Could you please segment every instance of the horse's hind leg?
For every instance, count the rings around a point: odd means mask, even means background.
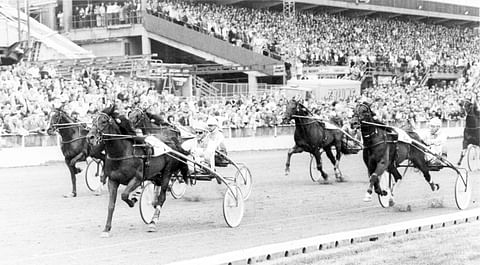
[[[165,170],[162,176],[160,193],[158,193],[158,197],[155,203],[155,210],[154,215],[148,227],[149,227],[149,232],[157,232],[156,225],[158,223],[160,214],[163,207],[163,205],[166,200],[166,194],[172,174],[172,170]]]
[[[112,225],[113,212],[114,212],[117,194],[117,192],[119,184],[113,180],[109,179],[108,183],[109,191],[109,201],[107,219],[106,224],[101,236],[104,237],[109,237],[109,233],[111,229]]]
[[[291,156],[296,153],[300,153],[304,151],[303,148],[299,147],[296,145],[290,149],[289,150],[287,154],[286,166],[285,171],[285,175],[288,175],[290,171],[290,164]],[[318,166],[318,163],[317,164]]]
[[[424,154],[420,152],[413,154],[412,162],[423,174],[425,179],[429,184],[432,191],[440,190],[438,189],[440,188],[439,184],[434,183],[429,172],[426,161],[425,162]]]
[[[76,179],[77,169],[74,164],[73,167],[70,163],[70,160],[66,159],[65,158],[65,163],[66,163],[70,173],[71,181],[72,185],[72,189],[71,193],[67,194],[64,195],[65,198],[75,197],[77,196],[76,187]]]
[[[395,205],[394,194],[395,194],[395,190],[397,190],[400,185],[402,179],[402,175],[400,173],[397,168],[392,165],[388,168],[388,172],[393,175],[395,182],[392,186],[391,195],[389,202],[389,206],[391,207]]]
[[[465,147],[464,149],[461,150],[460,158],[459,159],[457,163],[458,166],[460,166],[463,159],[465,155],[466,151]]]

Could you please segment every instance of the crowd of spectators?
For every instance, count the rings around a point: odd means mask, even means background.
[[[146,7],[147,12],[172,19],[176,23],[188,26],[239,46],[251,49],[260,53],[274,53],[284,56],[292,49],[291,41],[295,44],[293,54],[305,65],[347,65],[353,67],[358,67],[370,64],[380,63],[389,68],[400,67],[422,71],[431,66],[463,66],[477,58],[480,45],[480,38],[471,28],[449,27],[415,21],[405,21],[392,19],[361,17],[350,17],[325,13],[316,13],[305,11],[296,11],[296,32],[289,28],[282,12],[266,9],[256,9],[193,1],[173,0],[149,0]]]
[[[98,3],[95,4],[91,3],[84,5],[76,5],[74,4],[72,12],[72,24],[73,28],[81,28],[102,27],[116,25],[141,23],[141,0],[126,0],[124,1],[114,1]],[[57,14],[57,23],[59,30],[62,30],[64,26],[64,19],[62,9]]]
[[[44,132],[48,125],[49,115],[53,107],[63,106],[68,113],[76,112],[81,120],[89,122],[98,111],[113,103],[117,104],[124,114],[134,107],[148,108],[153,113],[160,114],[170,122],[193,127],[197,121],[206,120],[210,116],[216,116],[223,127],[242,128],[272,127],[282,123],[282,118],[288,98],[279,92],[274,92],[258,96],[252,95],[244,95],[233,98],[213,101],[205,98],[183,98],[154,88],[149,82],[125,78],[107,70],[97,69],[86,69],[70,81],[55,77],[55,69],[46,67],[26,66],[23,62],[14,66],[4,67],[0,72],[0,134],[19,134],[24,135],[34,132]],[[415,83],[406,84],[399,81],[372,87],[363,91],[363,95],[343,99],[329,98],[320,99],[310,98],[305,101],[305,105],[326,119],[334,115],[339,115],[346,119],[351,115],[354,104],[366,97],[373,102],[372,107],[380,119],[386,122],[393,122],[411,119],[417,122],[426,121],[436,114],[445,120],[458,120],[463,114],[457,103],[468,94],[479,94],[480,76],[480,67],[475,65],[469,69],[468,79],[462,78],[456,82],[443,82],[433,87],[421,86]]]

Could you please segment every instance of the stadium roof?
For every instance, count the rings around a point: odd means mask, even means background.
[[[33,40],[40,41],[49,50],[48,55],[51,59],[62,59],[67,58],[71,59],[89,57],[93,57],[92,53],[79,46],[60,34],[32,18],[30,20],[30,36]],[[18,41],[18,22],[17,9],[5,4],[0,3],[0,33],[2,37],[0,40],[0,46],[6,47]],[[20,13],[21,30],[24,40],[26,39],[27,29],[27,15],[22,12]],[[41,59],[41,53],[39,57]]]

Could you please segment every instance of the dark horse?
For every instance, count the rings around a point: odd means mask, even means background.
[[[76,167],[76,163],[80,161],[85,161],[88,156],[103,160],[104,161],[105,157],[102,153],[103,148],[103,144],[93,145],[88,142],[86,136],[89,130],[85,126],[84,124],[74,121],[65,111],[58,107],[51,112],[50,125],[46,132],[50,135],[54,135],[57,130],[61,137],[61,150],[65,158],[65,162],[70,172],[72,185],[72,192],[63,197],[76,197],[77,193],[76,188],[76,174],[80,173],[82,170]],[[105,179],[103,175],[101,181],[105,184]]]
[[[116,113],[114,106],[102,110],[97,117],[89,134],[89,140],[97,139],[100,135],[105,145],[105,150],[107,155],[105,163],[105,175],[108,176],[109,198],[108,214],[106,224],[101,236],[109,236],[118,188],[120,184],[127,186],[121,195],[122,200],[126,202],[131,208],[135,205],[136,198],[130,199],[129,194],[139,187],[144,180],[150,180],[156,185],[161,187],[161,191],[154,203],[156,210],[154,217],[149,227],[151,231],[155,230],[159,215],[166,198],[166,193],[170,179],[173,173],[181,170],[182,174],[187,174],[188,168],[186,164],[166,154],[155,156],[151,156],[151,149],[144,144],[143,137],[137,137],[133,128],[129,120],[122,116]],[[172,134],[172,138],[178,137],[178,134]],[[173,148],[179,148],[176,146],[170,146]]]
[[[462,149],[459,161],[456,164],[460,165],[465,155],[466,150],[470,144],[480,146],[480,111],[476,102],[472,102],[468,100],[464,100],[459,104],[466,115],[465,126],[462,145]]]
[[[339,163],[341,156],[343,134],[340,130],[330,129],[326,129],[324,123],[314,117],[314,115],[304,106],[299,102],[295,100],[290,100],[287,105],[284,117],[284,122],[287,122],[293,119],[295,120],[295,130],[294,134],[295,146],[291,148],[288,152],[285,171],[287,175],[289,172],[290,162],[292,154],[305,151],[311,154],[316,158],[317,167],[325,181],[328,179],[328,174],[325,173],[322,168],[321,155],[320,149],[323,149],[334,166],[335,174],[338,181],[343,181],[342,173],[339,168]],[[336,155],[335,158],[331,149],[333,145],[336,150]]]
[[[397,166],[404,161],[408,160],[423,173],[425,179],[429,184],[433,192],[439,189],[439,185],[434,183],[431,178],[425,157],[425,153],[411,144],[398,141],[397,135],[393,129],[374,119],[374,115],[368,103],[359,103],[354,110],[353,122],[360,123],[361,132],[362,134],[364,147],[363,152],[363,159],[368,171],[370,181],[370,185],[365,196],[364,201],[371,201],[372,186],[376,193],[383,196],[387,195],[386,191],[381,189],[379,183],[379,179],[385,171],[392,173],[396,183],[403,178],[398,171]],[[415,140],[424,143],[415,132],[407,132],[410,137]]]

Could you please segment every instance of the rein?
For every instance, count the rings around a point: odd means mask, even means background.
[[[102,136],[107,136],[112,138],[104,139],[101,140],[105,141],[121,140],[126,139],[133,139],[140,136],[127,135],[119,134],[102,134]]]
[[[322,121],[321,119],[309,116],[292,115],[293,118],[300,118],[311,119],[312,121],[304,123],[298,123],[299,127],[301,125],[307,125],[312,124],[317,122]],[[296,123],[295,123],[296,125],[298,124]]]

